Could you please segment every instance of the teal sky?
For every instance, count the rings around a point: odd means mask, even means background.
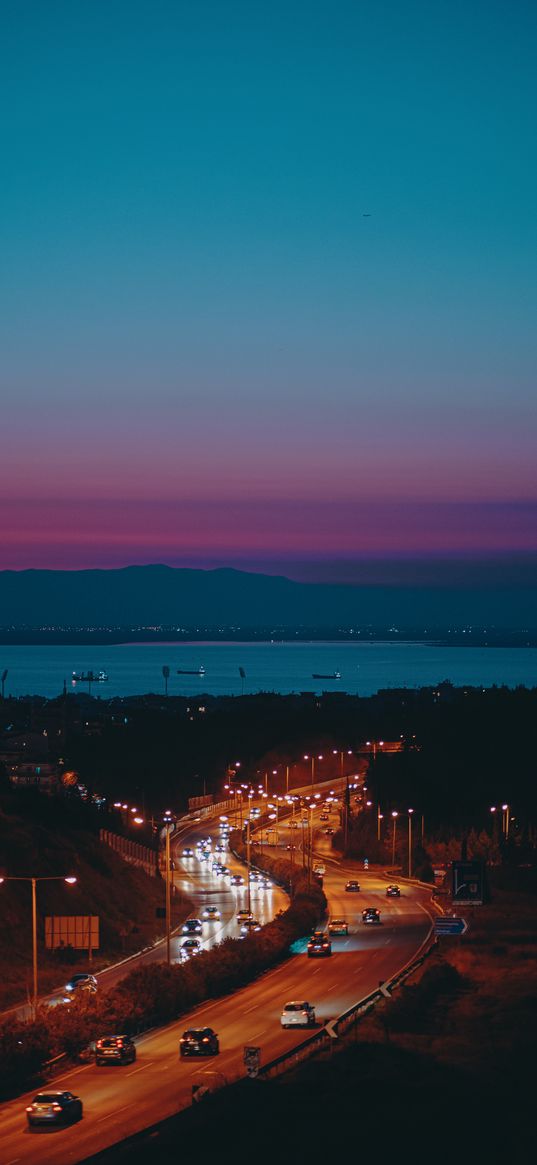
[[[527,551],[537,549],[536,400],[536,5],[487,2],[279,2],[124,0],[8,3],[1,13],[2,243],[0,515],[4,529],[0,566],[116,565],[134,561],[284,561],[286,556],[334,559],[368,555]]]

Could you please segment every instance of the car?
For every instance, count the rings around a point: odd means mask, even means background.
[[[211,846],[212,842],[212,840],[210,836],[202,838],[201,837],[199,844],[202,848],[206,848]]]
[[[360,891],[360,886],[357,880],[350,879],[346,882],[345,887],[345,892],[356,892]]]
[[[36,1095],[31,1103],[26,1109],[28,1125],[33,1126],[40,1124],[65,1124],[82,1119],[83,1113],[83,1104],[79,1097],[68,1091],[61,1091],[47,1090]]]
[[[262,875],[255,871],[250,870],[249,875],[249,881],[253,883],[257,883],[262,879]]]
[[[273,888],[273,883],[268,878],[264,877],[260,877],[257,884],[260,889],[269,890]]]
[[[261,931],[261,925],[256,919],[251,918],[249,919],[245,919],[241,925],[241,936],[244,937],[249,934]]]
[[[181,949],[185,951],[190,955],[196,955],[200,953],[202,949],[201,944],[199,940],[194,938],[187,938],[181,945]]]
[[[344,919],[339,918],[331,920],[328,925],[328,934],[331,936],[344,936],[348,935],[348,922]]]
[[[230,880],[230,885],[236,887],[245,886],[245,880],[243,876],[239,874],[232,874]]]
[[[236,918],[239,924],[243,923],[244,921],[249,920],[253,918],[253,913],[246,909],[242,909],[238,911]]]
[[[226,846],[220,842],[220,843],[216,844],[215,847],[215,853],[219,853],[220,854],[225,852]]]
[[[202,933],[203,928],[201,919],[196,918],[192,918],[185,921],[182,928],[182,934],[198,934]]]
[[[253,807],[251,810],[251,815],[254,819],[255,818],[259,817],[261,814],[261,809],[258,807]]]
[[[322,932],[320,934],[316,933],[309,941],[307,945],[307,952],[308,958],[315,957],[324,957],[332,955],[332,947],[328,935]]]
[[[65,990],[70,994],[85,992],[92,994],[96,992],[98,988],[98,982],[94,975],[87,973],[79,973],[72,976],[65,986]]]
[[[217,876],[226,877],[230,877],[231,873],[230,869],[226,866],[222,865],[219,871],[217,871]]]
[[[207,921],[219,921],[221,918],[221,913],[219,909],[215,906],[207,906],[203,912],[203,919]]]
[[[313,868],[313,872],[317,874],[324,875],[326,871],[325,869],[325,865],[322,863],[316,863]]]
[[[215,1055],[219,1053],[219,1043],[218,1036],[211,1027],[204,1028],[194,1028],[185,1030],[180,1040],[179,1052],[181,1058],[189,1056],[194,1056]]]
[[[335,833],[334,828],[330,827],[328,827],[324,830],[324,834],[327,836],[331,836]]]
[[[95,1062],[98,1067],[108,1063],[130,1064],[136,1060],[136,1048],[134,1043],[130,1036],[125,1035],[102,1037],[96,1041],[95,1052]]]
[[[327,822],[329,819],[328,813],[322,812],[319,816],[319,820],[322,822]]]
[[[194,856],[194,852],[191,847],[186,847],[183,851],[183,855],[182,853],[183,858],[190,858]]]
[[[316,1021],[315,1006],[306,1001],[291,1001],[285,1004],[281,1016],[281,1024],[282,1028],[289,1028],[295,1026],[314,1026]]]
[[[292,819],[289,823],[289,828],[295,829],[298,828],[297,822],[293,820]]]
[[[391,884],[386,889],[386,896],[391,897],[400,897],[401,892],[399,886]]]
[[[362,922],[365,924],[376,923],[380,923],[380,911],[376,908],[372,907],[368,907],[363,910],[362,915]]]

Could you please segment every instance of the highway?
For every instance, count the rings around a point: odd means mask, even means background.
[[[63,1165],[77,1162],[190,1104],[193,1082],[203,1080],[203,1071],[216,1072],[227,1082],[244,1074],[243,1049],[246,1044],[258,1045],[265,1063],[301,1042],[308,1032],[280,1028],[281,1009],[287,1000],[305,998],[316,1006],[318,1025],[325,1024],[393,975],[416,953],[432,926],[428,892],[418,887],[403,887],[401,899],[386,899],[386,882],[379,873],[365,873],[356,865],[327,862],[324,886],[332,917],[345,916],[349,923],[349,936],[332,939],[333,956],[321,959],[306,958],[306,940],[287,962],[231,996],[207,1003],[168,1027],[147,1033],[137,1039],[138,1060],[133,1066],[98,1068],[91,1064],[72,1069],[53,1082],[50,1087],[69,1089],[82,1097],[85,1115],[81,1123],[64,1129],[26,1130],[25,1107],[33,1093],[1,1106],[2,1153],[0,1165],[40,1164]],[[178,1061],[179,1036],[186,1027],[211,1025],[219,1035],[221,1054],[210,1059]],[[362,909],[370,904],[381,910],[381,925],[366,927],[361,920]],[[183,864],[182,879],[200,879],[199,891],[205,895],[204,881],[213,875],[191,871]],[[359,879],[362,891],[354,894],[344,891],[345,882],[351,875]],[[270,914],[271,906],[254,900],[253,910]],[[192,830],[187,845],[196,833],[212,832],[207,824]],[[316,830],[316,848],[327,844],[324,835]]]

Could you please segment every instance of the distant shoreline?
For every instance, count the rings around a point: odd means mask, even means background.
[[[502,648],[537,648],[537,629],[522,629],[440,628],[423,629],[409,628],[364,627],[358,629],[293,627],[279,628],[189,628],[181,629],[166,627],[160,628],[50,628],[0,628],[0,646],[144,646],[148,645],[257,643],[271,644],[314,643],[348,643],[365,645],[369,643],[411,643],[437,647]]]

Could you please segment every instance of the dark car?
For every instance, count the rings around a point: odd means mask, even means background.
[[[325,835],[327,836],[331,836],[335,833],[334,828],[330,827],[327,827],[324,831]]]
[[[230,885],[235,887],[238,886],[242,886],[245,884],[245,880],[243,876],[239,874],[233,874],[230,879]]]
[[[97,979],[92,974],[86,973],[79,973],[72,976],[65,986],[65,990],[69,993],[85,992],[96,993],[98,986]]]
[[[185,858],[189,858],[194,856],[194,853],[191,847],[186,847],[183,851],[183,857]]]
[[[330,956],[332,952],[331,942],[326,934],[322,933],[323,934],[312,936],[307,946],[307,953],[308,957],[323,957]]]
[[[185,934],[193,935],[202,933],[203,928],[201,920],[197,918],[193,918],[185,921],[182,928],[182,933]]]
[[[399,886],[395,885],[389,885],[386,890],[386,896],[391,897],[400,897],[400,890]]]
[[[319,820],[322,822],[327,822],[329,819],[328,813],[324,812],[322,812],[319,816]]]
[[[345,887],[345,891],[350,892],[356,892],[360,891],[360,886],[357,880],[347,880]]]
[[[201,944],[199,940],[195,938],[187,938],[181,945],[181,949],[185,951],[190,955],[198,955],[201,951]]]
[[[97,1040],[95,1051],[95,1061],[97,1066],[101,1066],[107,1063],[113,1063],[128,1064],[133,1063],[136,1059],[136,1048],[134,1043],[130,1036],[125,1035],[103,1037]]]
[[[245,919],[241,926],[240,932],[242,937],[245,937],[249,934],[261,931],[261,924],[257,920],[253,919]]]
[[[372,923],[380,923],[380,911],[376,908],[370,907],[363,910],[362,915],[362,919],[363,923],[367,924]]]
[[[31,1104],[27,1106],[26,1110],[28,1125],[33,1126],[40,1124],[65,1124],[80,1120],[83,1114],[83,1107],[81,1099],[68,1091],[46,1091],[37,1094]]]
[[[217,1036],[212,1028],[208,1028],[190,1029],[186,1030],[180,1040],[180,1057],[193,1056],[215,1055],[219,1053],[219,1041]]]

